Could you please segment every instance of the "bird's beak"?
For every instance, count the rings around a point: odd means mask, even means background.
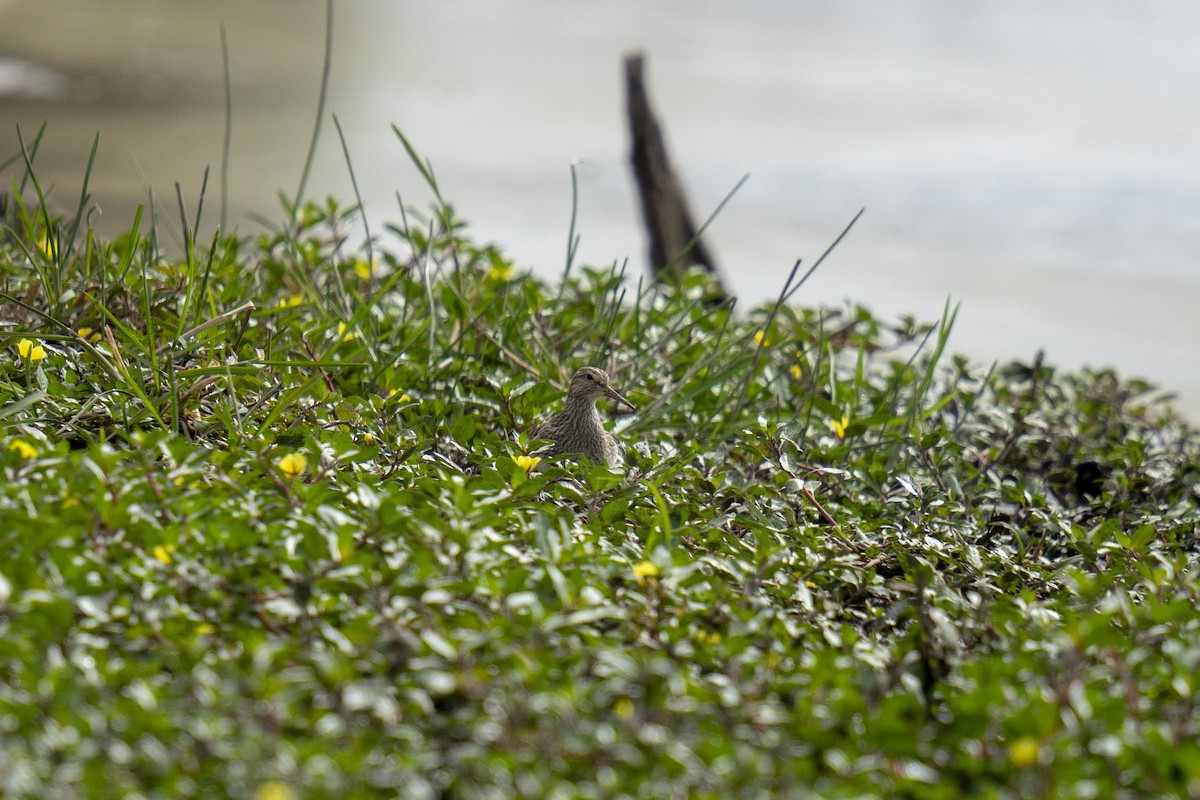
[[[628,407],[632,411],[636,411],[636,407],[617,391],[610,386],[606,386],[604,391],[606,396],[623,404]]]

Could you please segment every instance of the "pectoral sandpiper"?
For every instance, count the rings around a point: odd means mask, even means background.
[[[582,454],[594,463],[617,467],[622,463],[621,450],[615,439],[604,428],[595,403],[602,397],[609,397],[635,410],[634,406],[610,385],[608,375],[602,370],[592,367],[582,367],[572,378],[562,412],[534,427],[529,434],[532,438],[549,439],[555,442],[548,455]]]

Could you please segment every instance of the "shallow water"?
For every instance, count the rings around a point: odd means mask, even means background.
[[[425,205],[429,196],[389,128],[395,122],[433,163],[443,190],[481,238],[497,240],[521,263],[549,276],[562,268],[570,211],[570,163],[579,160],[581,256],[586,262],[643,264],[645,248],[626,157],[619,57],[630,48],[646,49],[651,92],[699,216],[707,215],[745,172],[751,177],[711,228],[710,243],[744,301],[773,297],[797,256],[812,262],[861,206],[865,217],[799,295],[801,302],[861,301],[882,313],[936,317],[947,296],[963,304],[951,345],[977,359],[1028,358],[1039,348],[1062,366],[1111,365],[1179,392],[1183,409],[1200,418],[1200,90],[1200,49],[1193,47],[1200,7],[1183,1],[1038,3],[1028,0],[823,3],[759,0],[732,6],[710,0],[616,1],[597,6],[541,0],[512,4],[348,0],[337,5],[330,109],[342,124],[373,227],[396,217],[396,191],[407,204]],[[228,28],[234,109],[229,181],[230,223],[253,231],[252,214],[279,220],[278,189],[294,194],[313,122],[324,34],[324,4],[310,0],[233,0],[196,4],[149,0],[0,0],[0,160],[16,150],[15,123],[27,136],[48,120],[38,171],[62,206],[73,207],[92,138],[99,130],[102,148],[92,184],[108,232],[126,228],[149,185],[164,204],[159,223],[173,224],[175,181],[194,203],[206,165],[212,168],[206,214],[215,223],[224,121],[219,22]],[[352,197],[335,130],[327,120],[309,195]]]

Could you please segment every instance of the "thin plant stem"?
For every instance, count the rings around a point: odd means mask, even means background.
[[[224,125],[220,181],[220,231],[225,232],[227,228],[228,200],[228,179],[232,132],[232,87],[227,35],[225,24],[222,20],[219,26],[224,83]]]
[[[314,160],[325,111],[331,69],[333,42],[334,0],[326,0],[326,19],[324,51],[321,82],[313,130],[300,180],[291,209],[291,218],[289,222],[289,229],[294,229]]]

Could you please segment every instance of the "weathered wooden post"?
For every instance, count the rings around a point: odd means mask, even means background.
[[[654,278],[659,281],[674,279],[686,266],[699,265],[715,276],[719,295],[713,299],[719,301],[727,296],[714,258],[699,236],[681,184],[671,166],[662,130],[651,108],[644,81],[644,55],[637,51],[624,59],[626,83],[627,113],[631,136],[631,159],[640,197],[649,244],[650,266]]]

